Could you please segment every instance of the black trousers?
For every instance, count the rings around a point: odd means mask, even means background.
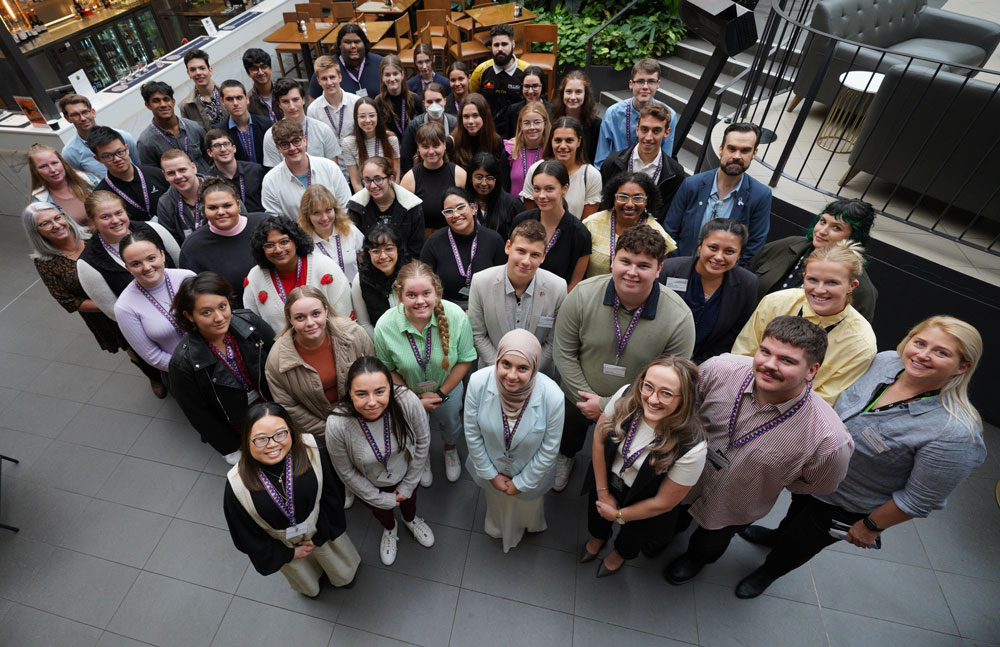
[[[732,539],[739,530],[745,528],[748,524],[727,526],[719,529],[710,530],[698,526],[689,539],[687,555],[693,559],[704,564],[714,563],[723,555]],[[693,519],[688,512],[689,506],[679,506],[681,509],[678,515],[675,532],[679,533],[684,531],[689,526]]]
[[[648,542],[661,542],[666,545],[672,539],[678,513],[678,507],[670,511],[652,518],[628,522],[621,526],[613,546],[620,556],[627,560],[633,559],[639,555],[641,547]],[[591,536],[606,541],[612,534],[613,527],[617,522],[605,520],[596,510],[597,490],[591,489],[588,496],[588,530]],[[609,483],[609,493],[621,504],[628,492],[628,487],[622,492]]]
[[[581,450],[585,442],[588,429],[593,422],[583,414],[573,401],[566,399],[565,404],[565,414],[563,431],[559,453],[564,456],[572,458]]]

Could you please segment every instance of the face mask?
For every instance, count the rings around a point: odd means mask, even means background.
[[[425,109],[426,112],[431,119],[437,120],[441,119],[444,114],[445,110],[444,106],[435,103],[428,106]]]

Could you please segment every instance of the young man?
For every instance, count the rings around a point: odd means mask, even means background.
[[[324,157],[315,157],[307,154],[308,141],[300,124],[286,119],[279,121],[272,129],[273,139],[284,160],[267,172],[263,182],[262,203],[268,213],[287,216],[297,220],[301,198],[307,187],[314,183],[325,185],[345,208],[351,196],[350,189],[338,164]]]
[[[306,116],[304,97],[298,82],[288,78],[278,79],[274,86],[273,97],[284,113],[284,120],[299,125],[302,129],[309,146],[308,155],[331,159],[336,163],[341,153],[340,144],[332,129],[325,122]],[[271,168],[281,163],[282,157],[277,148],[272,133],[273,127],[264,135],[264,165]]]
[[[323,90],[323,94],[311,102],[307,110],[307,116],[329,125],[340,144],[345,136],[353,134],[354,120],[354,107],[359,97],[352,93],[344,91],[341,86],[342,77],[339,63],[331,56],[321,56],[314,63],[317,79]],[[347,174],[347,168],[343,159],[338,159],[342,170]]]
[[[96,125],[96,112],[88,98],[77,94],[67,94],[59,100],[58,105],[66,120],[75,127],[76,133],[62,150],[63,157],[76,169],[87,172],[102,179],[107,173],[107,167],[96,159],[86,143],[91,131]],[[129,150],[130,159],[134,163],[139,163],[138,147],[132,135],[120,129],[114,129]]]
[[[251,113],[265,117],[273,123],[283,118],[281,109],[274,100],[272,92],[273,85],[271,77],[272,71],[271,56],[265,51],[258,48],[251,48],[244,53],[242,59],[244,69],[254,84],[248,95],[248,108]]]
[[[368,96],[373,98],[379,95],[380,87],[380,67],[382,56],[370,52],[371,44],[362,28],[354,23],[345,23],[337,34],[336,55],[341,67],[342,77],[341,86],[344,91],[352,93],[360,97]],[[315,74],[309,84],[309,95],[318,98],[323,92]]]
[[[821,494],[833,492],[845,477],[855,443],[832,408],[810,388],[810,382],[821,365],[827,349],[826,331],[801,317],[780,316],[767,326],[759,349],[753,358],[724,353],[701,364],[696,396],[700,413],[707,426],[708,460],[698,483],[686,496],[677,528],[684,529],[692,517],[699,525],[689,539],[687,551],[667,565],[663,575],[674,585],[693,579],[705,565],[716,561],[725,551],[735,533],[768,514],[784,487],[797,494]]]
[[[593,277],[580,282],[566,297],[555,325],[554,360],[562,379],[562,387],[567,398],[566,419],[556,469],[555,491],[565,489],[573,464],[573,458],[583,445],[589,425],[597,420],[613,394],[621,387],[631,382],[652,359],[664,353],[690,358],[695,342],[695,326],[690,310],[681,297],[656,281],[667,249],[663,236],[647,225],[639,225],[626,231],[617,240],[611,274]]]
[[[515,227],[506,243],[507,263],[474,273],[470,289],[468,314],[472,325],[474,340],[481,366],[488,366],[496,363],[496,349],[503,335],[516,328],[523,328],[535,334],[542,346],[541,370],[552,378],[554,371],[552,356],[553,329],[557,315],[567,293],[565,279],[539,267],[545,257],[546,231],[539,221],[527,220]]]
[[[159,81],[152,81],[141,85],[141,92],[145,105],[152,113],[152,122],[140,134],[138,141],[140,161],[146,166],[158,166],[162,154],[168,150],[179,149],[186,153],[202,173],[207,172],[208,166],[202,156],[202,147],[205,130],[198,124],[175,114],[174,90],[170,85]]]
[[[428,121],[440,123],[446,134],[451,132],[457,124],[457,116],[445,113],[445,100],[446,94],[443,87],[436,83],[431,83],[423,90],[423,100],[424,112],[409,121],[403,135],[401,146],[400,160],[401,174],[404,174],[413,167],[413,158],[417,151],[416,132],[419,127]],[[446,141],[446,152],[450,157],[452,150],[452,141],[450,137]]]
[[[509,24],[503,23],[490,28],[490,44],[493,57],[477,66],[471,75],[469,91],[481,93],[490,105],[494,121],[501,129],[506,122],[508,107],[521,100],[521,89],[526,63],[516,58],[513,51],[513,29]]]
[[[206,222],[199,198],[199,190],[203,179],[197,174],[195,166],[184,152],[174,149],[164,153],[161,159],[161,168],[170,188],[158,203],[157,212],[157,222],[170,232],[179,245],[193,232],[200,228]]]
[[[757,149],[761,130],[754,123],[731,123],[725,130],[722,144],[719,149],[720,167],[686,178],[679,187],[667,211],[664,227],[679,245],[674,255],[687,256],[694,254],[702,226],[709,220],[715,218],[731,218],[744,223],[749,228],[749,239],[740,262],[744,264],[765,244],[769,231],[772,195],[770,188],[746,174]]]
[[[236,144],[235,156],[237,160],[263,165],[264,155],[264,139],[266,131],[274,124],[265,116],[252,114],[249,110],[249,104],[243,84],[235,80],[227,80],[220,85],[222,100],[229,113],[228,119],[217,126],[227,130]],[[206,150],[210,143],[206,141]]]
[[[206,153],[214,164],[207,175],[225,178],[237,188],[244,210],[248,212],[264,212],[261,200],[262,184],[266,171],[260,164],[236,159],[237,147],[231,134],[225,130],[216,128],[208,131],[206,135]]]
[[[105,190],[113,192],[121,198],[130,221],[147,221],[156,217],[159,199],[167,192],[169,186],[159,168],[134,164],[131,159],[129,147],[116,130],[105,126],[96,126],[91,129],[88,144],[95,160],[99,161],[106,169],[106,175],[94,190]]]
[[[611,152],[629,148],[636,142],[636,124],[641,110],[652,102],[661,103],[654,98],[660,82],[660,67],[656,60],[647,58],[639,61],[632,67],[629,85],[633,95],[631,99],[625,99],[614,104],[607,109],[601,124],[594,163],[599,169],[605,159]],[[668,157],[672,156],[673,138],[673,131],[676,126],[677,116],[673,109],[667,107],[671,114],[669,134],[665,136],[661,144],[662,151]]]
[[[226,108],[221,99],[220,90],[212,79],[213,68],[210,66],[208,54],[199,49],[194,49],[187,52],[184,56],[184,60],[188,77],[192,80],[194,86],[190,94],[180,102],[180,115],[198,124],[206,131],[227,118],[228,114]]]
[[[616,175],[625,172],[643,172],[650,176],[660,193],[663,211],[652,215],[662,224],[667,210],[686,175],[682,165],[661,150],[662,143],[671,132],[670,125],[671,114],[666,106],[658,103],[651,103],[640,110],[636,127],[637,143],[627,148],[613,152],[606,158],[601,168],[602,181],[607,186]]]

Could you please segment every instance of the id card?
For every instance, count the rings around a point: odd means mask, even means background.
[[[439,387],[435,381],[423,381],[416,384],[419,393],[430,392],[434,391]]]
[[[878,434],[870,427],[863,430],[862,434],[875,451],[880,454],[889,450],[889,448]]]
[[[550,316],[539,316],[538,327],[541,328],[553,328],[554,324],[554,317]]]
[[[286,528],[285,532],[286,540],[293,543],[304,538],[308,530],[307,524],[304,522]]]
[[[362,87],[360,87],[353,93],[360,97],[365,97],[369,96],[366,88]]]
[[[459,291],[459,294],[463,296],[468,297],[470,293],[470,289],[468,286],[464,286],[466,287],[462,287]]]
[[[626,373],[626,368],[615,364],[603,363],[603,374],[618,377],[625,377]]]
[[[730,464],[730,459],[720,450],[709,448],[707,451],[707,460],[718,470],[722,470],[728,468]]]
[[[669,277],[666,281],[666,288],[681,292],[686,292],[688,285],[688,280],[674,277]]]

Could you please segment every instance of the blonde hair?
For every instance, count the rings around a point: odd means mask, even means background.
[[[339,235],[347,236],[350,232],[351,221],[345,210],[329,189],[321,184],[311,184],[305,191],[300,202],[298,217],[298,225],[311,236],[315,231],[310,219],[310,214],[320,209],[321,205],[331,206],[335,213],[334,228]]]
[[[401,268],[393,285],[397,298],[401,301],[401,296],[404,284],[407,280],[423,276],[431,281],[436,293],[436,300],[433,310],[437,320],[442,350],[444,356],[441,363],[441,369],[449,370],[449,345],[450,341],[449,322],[444,310],[442,301],[443,287],[439,278],[430,266],[418,260],[414,260]]]
[[[89,222],[93,228],[95,220],[95,212],[100,205],[109,202],[116,202],[124,208],[124,204],[119,196],[109,191],[103,190],[98,190],[90,194],[84,202],[85,211]]]
[[[804,261],[804,267],[808,267],[809,263],[818,261],[842,264],[847,267],[851,280],[860,280],[864,270],[864,247],[859,243],[848,238],[835,244],[816,249],[810,253]]]
[[[512,155],[515,159],[525,146],[521,123],[527,113],[534,112],[542,116],[544,123],[544,127],[541,141],[543,149],[545,144],[549,139],[551,128],[551,121],[547,110],[541,101],[528,101],[518,114],[516,132],[513,140]]]
[[[291,319],[291,308],[297,301],[306,298],[314,298],[320,301],[322,305],[328,312],[325,327],[327,334],[332,337],[335,333],[335,329],[331,320],[336,313],[329,303],[325,295],[320,289],[310,285],[304,285],[294,288],[288,295],[283,309],[285,321],[285,326],[278,336],[290,334],[294,337],[294,330],[290,323]]]
[[[941,390],[941,402],[952,419],[956,419],[972,434],[977,426],[982,426],[981,416],[968,398],[968,386],[982,356],[983,350],[982,338],[978,330],[970,324],[954,317],[942,315],[938,315],[927,318],[915,325],[898,345],[896,351],[901,357],[905,348],[914,336],[931,327],[937,328],[955,340],[963,364],[968,364],[970,368],[962,373],[952,376]]]
[[[339,75],[341,75],[341,71],[339,67],[339,63],[331,56],[325,55],[316,59],[314,63],[314,67],[317,77],[329,68],[335,68]]]
[[[86,200],[93,187],[83,180],[76,170],[67,162],[60,152],[50,146],[42,144],[33,144],[29,149],[27,156],[29,164],[31,183],[30,192],[33,193],[42,187],[48,189],[48,185],[37,170],[33,156],[42,152],[52,152],[64,168],[67,183],[75,195],[81,202]]]

